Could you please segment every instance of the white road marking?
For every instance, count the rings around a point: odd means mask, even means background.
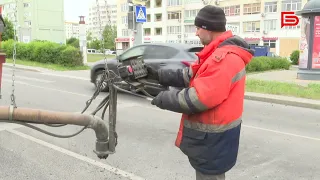
[[[113,173],[132,180],[143,180],[145,179],[136,175],[111,166],[87,157],[81,155],[68,150],[49,143],[33,137],[15,130],[9,129],[7,131],[14,134],[26,139],[34,142],[49,148],[77,159],[93,165],[107,170]]]
[[[87,81],[91,81],[90,80],[89,78],[78,77],[76,76],[72,76],[57,74],[49,73],[43,72],[44,73],[39,73],[41,74],[51,76],[61,77],[75,79]],[[89,77],[89,74],[88,75]]]
[[[15,83],[19,83],[25,85],[27,85],[27,83],[17,80],[15,80]],[[2,79],[2,82],[7,82],[12,83],[12,80],[6,79]]]
[[[296,134],[284,132],[280,131],[274,130],[263,128],[253,126],[247,125],[242,125],[242,126],[253,129],[261,130],[269,132],[271,132],[279,134],[291,136],[295,137],[302,138],[310,140],[320,141],[320,138],[317,138],[306,136]]]
[[[2,131],[10,129],[14,129],[19,128],[24,126],[22,125],[21,125],[10,123],[1,122],[0,125],[0,131]]]
[[[27,77],[19,76],[15,75],[15,78],[23,79],[28,80],[41,82],[48,83],[52,83],[56,81],[51,81],[40,79]],[[12,75],[8,74],[3,74],[3,77],[12,77]]]
[[[15,79],[15,83],[21,84],[29,86],[38,88],[43,89],[54,91],[58,91],[58,92],[70,94],[81,96],[87,97],[91,97],[93,95],[89,95],[77,93],[66,91],[57,89],[44,87],[30,84],[25,82],[17,81]],[[11,80],[4,79],[4,81],[11,82]]]

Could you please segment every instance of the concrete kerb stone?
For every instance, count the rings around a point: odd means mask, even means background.
[[[313,109],[320,110],[320,101],[318,100],[314,100],[302,98],[289,97],[285,96],[274,95],[266,94],[254,93],[250,92],[246,92],[245,95],[245,99],[249,100],[265,102],[271,103],[284,105],[298,107]]]
[[[39,68],[35,68],[29,67],[26,66],[26,67],[16,65],[15,68],[21,70],[31,71],[36,72],[42,72]],[[3,64],[3,67],[12,68],[13,69],[14,68],[12,64],[8,65],[10,64]]]

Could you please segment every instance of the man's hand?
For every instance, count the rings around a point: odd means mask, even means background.
[[[148,75],[147,78],[149,79],[153,79],[154,80],[159,81],[159,78],[158,71],[152,67],[148,65],[146,65],[147,71],[148,71]]]
[[[162,96],[164,92],[165,91],[161,91],[151,102],[152,105],[156,105],[158,107],[162,109],[164,109],[162,102]]]

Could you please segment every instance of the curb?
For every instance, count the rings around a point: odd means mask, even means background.
[[[250,92],[246,92],[245,95],[245,99],[250,100],[264,102],[278,104],[296,107],[300,107],[305,108],[320,110],[320,102],[319,100],[315,100],[300,98],[291,97],[275,95],[266,94],[254,93]]]
[[[17,69],[30,71],[37,72],[43,72],[38,69],[29,67],[25,67],[17,66],[16,64],[15,68]],[[3,64],[3,67],[7,67],[13,69],[14,68],[13,65],[5,64]]]

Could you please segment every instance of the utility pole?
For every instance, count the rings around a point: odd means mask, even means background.
[[[128,0],[129,7],[128,18],[128,29],[129,29],[133,30],[134,34],[134,40],[133,45],[135,46],[143,43],[143,26],[142,28],[143,23],[147,22],[146,6],[145,5],[148,0]]]

